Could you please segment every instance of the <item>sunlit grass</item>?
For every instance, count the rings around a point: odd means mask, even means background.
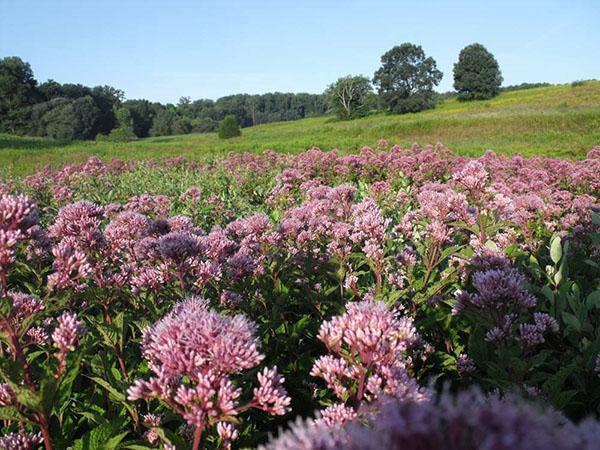
[[[415,142],[425,144],[441,142],[457,153],[467,155],[478,155],[489,148],[501,153],[520,153],[528,156],[537,155],[573,158],[583,158],[589,149],[600,144],[600,81],[591,81],[576,87],[565,85],[506,92],[491,100],[468,102],[460,102],[454,99],[446,100],[434,109],[415,114],[397,115],[378,114],[362,119],[346,122],[337,122],[328,117],[311,118],[295,121],[274,123],[243,129],[243,136],[224,141],[217,138],[216,133],[150,138],[128,143],[84,142],[62,145],[48,140],[0,135],[0,173],[9,176],[28,174],[48,164],[55,166],[83,161],[92,154],[107,160],[113,158],[150,158],[182,155],[196,160],[222,155],[230,151],[261,151],[265,149],[294,153],[315,146],[327,150],[336,148],[342,151],[355,151],[366,145],[374,145],[381,137],[403,146],[408,146]]]

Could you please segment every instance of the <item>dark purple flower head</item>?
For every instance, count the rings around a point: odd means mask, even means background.
[[[419,402],[412,399],[387,400],[380,403],[380,411],[372,416],[367,424],[359,421],[350,422],[342,429],[328,430],[309,421],[295,426],[267,445],[263,450],[415,450],[433,449],[438,450],[592,450],[596,448],[600,434],[600,425],[597,421],[587,420],[577,426],[555,411],[533,404],[512,396],[501,398],[494,395],[487,397],[475,388],[453,395],[447,392],[441,394],[431,401]]]
[[[198,239],[186,232],[174,231],[162,236],[158,240],[158,248],[161,254],[166,258],[176,260],[182,260],[188,257],[196,255],[200,251]]]

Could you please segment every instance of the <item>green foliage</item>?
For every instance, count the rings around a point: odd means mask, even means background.
[[[218,134],[219,138],[224,139],[228,139],[233,137],[237,137],[241,135],[241,131],[238,124],[235,115],[229,115],[224,118],[219,127]]]
[[[438,85],[442,78],[442,72],[438,70],[434,59],[426,56],[421,46],[408,43],[404,43],[399,46],[394,47],[381,57],[382,67],[375,72],[373,82],[378,88],[381,103],[387,111],[400,114],[421,111],[433,107],[435,98],[433,88]]]
[[[37,82],[34,78],[30,65],[17,57],[7,57],[0,60],[0,130],[17,133],[27,128],[30,111],[29,107],[37,101],[40,95],[37,86]]]
[[[16,57],[7,57],[0,60],[0,117],[4,117],[8,112],[33,104],[38,96],[37,91],[37,82],[34,78],[32,70],[29,64]]]
[[[368,105],[369,94],[372,94],[372,89],[369,78],[362,76],[347,76],[339,79],[328,87],[324,94],[326,98],[330,110],[334,112],[337,118],[341,120],[347,120],[363,116],[368,112],[369,103]]]
[[[454,87],[458,93],[459,100],[475,100],[488,99],[497,95],[500,91],[500,86],[503,80],[498,63],[492,54],[481,44],[476,43],[467,46],[461,50],[458,61],[454,66]]]
[[[133,124],[133,118],[129,109],[122,107],[117,110],[115,114],[118,126],[112,129],[108,135],[98,135],[96,139],[118,142],[124,142],[136,139]]]
[[[72,101],[67,101],[45,113],[41,120],[46,124],[46,132],[49,137],[61,141],[68,141],[94,138],[94,129],[101,113],[90,96],[85,96]]]
[[[177,117],[175,112],[171,110],[167,109],[158,112],[154,118],[152,126],[150,130],[149,129],[150,136],[155,136],[170,135],[174,133],[172,133],[173,125]]]
[[[150,136],[150,132],[153,122],[155,116],[160,109],[160,105],[151,103],[146,100],[128,100],[122,103],[122,107],[129,110],[133,123],[133,131],[137,137],[142,138]]]

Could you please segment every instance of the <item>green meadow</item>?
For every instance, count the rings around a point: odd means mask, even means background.
[[[19,176],[31,173],[48,164],[55,166],[81,162],[93,154],[107,161],[113,158],[146,158],[184,156],[193,159],[204,159],[222,155],[230,151],[261,151],[265,149],[292,153],[316,146],[324,150],[337,149],[344,152],[353,152],[366,145],[374,146],[380,138],[402,146],[443,143],[456,153],[470,156],[482,154],[487,148],[503,154],[518,153],[527,156],[535,155],[568,158],[584,158],[587,151],[600,143],[600,80],[580,83],[505,92],[490,100],[466,102],[449,99],[439,103],[435,109],[413,114],[397,115],[376,114],[365,118],[344,122],[333,120],[330,116],[267,124],[243,129],[241,137],[225,140],[219,139],[215,133],[195,134],[149,138],[123,143],[101,141],[79,142],[64,144],[41,138],[26,138],[0,134],[0,174],[4,176]]]

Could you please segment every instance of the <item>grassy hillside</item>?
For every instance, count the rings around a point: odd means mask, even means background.
[[[315,146],[325,149],[337,148],[344,151],[354,151],[365,145],[374,145],[380,137],[404,146],[417,142],[423,144],[442,142],[458,154],[477,155],[489,148],[501,153],[515,153],[575,158],[583,158],[588,149],[600,144],[600,81],[591,81],[579,86],[565,85],[506,92],[491,100],[462,103],[453,99],[445,101],[433,110],[408,115],[388,115],[380,114],[349,122],[338,122],[326,117],[268,124],[245,129],[241,137],[225,141],[219,140],[215,133],[149,138],[130,143],[84,142],[61,145],[48,140],[0,135],[0,175],[25,175],[46,164],[57,165],[82,161],[91,155],[97,155],[104,159],[117,158],[143,158],[180,155],[198,159],[223,154],[230,150],[241,151],[259,151],[268,148],[280,151],[295,152]]]

